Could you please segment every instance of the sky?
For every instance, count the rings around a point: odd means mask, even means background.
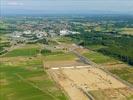
[[[92,14],[90,13],[98,14],[103,13],[110,14],[114,13],[115,14],[133,14],[133,0],[0,0],[0,8],[1,14],[6,14],[8,15],[13,14],[11,15],[20,14],[55,14]]]

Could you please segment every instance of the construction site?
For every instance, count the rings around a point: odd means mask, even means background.
[[[59,87],[60,88],[66,92],[70,99],[71,100],[127,100],[127,98],[125,97],[132,95],[133,90],[132,87],[129,86],[120,80],[111,75],[110,73],[105,71],[100,68],[97,67],[94,63],[83,57],[78,53],[74,51],[74,52],[77,57],[75,60],[70,60],[72,61],[67,60],[67,59],[63,61],[49,61],[45,62],[44,67],[47,71],[51,77],[51,78],[55,80]]]

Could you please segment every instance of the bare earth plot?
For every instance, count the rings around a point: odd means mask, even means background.
[[[69,96],[71,100],[111,100],[132,100],[133,93],[133,89],[131,89],[131,88],[120,81],[116,79],[112,76],[100,69],[92,66],[81,63],[78,58],[76,58],[72,60],[70,60],[66,58],[67,59],[59,60],[57,59],[53,61],[52,59],[52,61],[45,59],[46,62],[44,62],[44,68],[47,69],[52,78],[56,81],[59,86],[65,90],[65,91]],[[69,46],[72,48],[70,48],[71,50],[75,49],[78,53],[78,51],[84,53],[88,51],[82,48],[79,48],[75,46]],[[60,56],[56,56],[56,58],[60,58]],[[54,57],[53,55],[52,57]]]
[[[132,95],[133,90],[132,90],[127,86],[116,79],[109,75],[103,71],[97,68],[93,68],[92,66],[85,67],[87,66],[80,66],[72,67],[74,66],[70,66],[66,67],[61,67],[58,69],[57,69],[58,67],[49,69],[49,72],[51,75],[55,80],[68,94],[71,99],[72,100],[87,100],[91,97],[89,96],[90,94],[92,98],[98,100],[127,100],[127,97],[130,97]]]
[[[121,88],[126,87],[126,86],[117,80],[110,76],[106,74],[106,73],[99,69],[90,67],[89,69],[76,69],[72,70],[72,69],[63,70],[63,73],[77,84],[81,85],[81,86],[83,85],[84,87],[84,85],[88,87],[88,90],[97,90],[101,89],[116,88]]]

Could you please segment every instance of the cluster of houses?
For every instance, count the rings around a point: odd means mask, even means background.
[[[26,30],[28,31],[18,32],[20,31],[14,31],[12,35],[10,36],[13,38],[18,38],[22,37],[33,38],[33,37],[39,39],[40,39],[44,38],[48,36],[48,33],[44,31],[35,30],[37,31]],[[60,30],[59,35],[64,36],[62,35],[76,34],[81,34],[78,32],[66,30]],[[53,32],[55,31],[50,30],[49,33],[52,37],[53,34],[55,36],[57,34]]]
[[[35,30],[37,31],[26,30],[28,31],[19,32],[21,31],[14,31],[11,35],[10,33],[10,37],[9,35],[10,38],[13,42],[14,45],[17,41],[17,43],[20,42],[35,42],[41,39],[45,39],[43,38],[47,37],[48,34],[44,31]]]
[[[14,33],[10,36],[14,38],[24,37],[31,38],[35,37],[39,39],[42,38],[47,37],[48,34],[44,31],[40,31],[36,30],[38,31],[34,31],[32,32],[31,30],[27,30],[27,31],[20,32],[18,31],[12,32]]]
[[[57,35],[57,34],[62,36],[72,34],[81,34],[78,32],[66,30],[60,30],[60,32],[58,33],[56,33],[52,30],[51,30],[48,32],[36,30],[37,31],[26,30],[28,31],[21,31],[23,32],[18,31],[14,31],[10,36],[11,39],[18,42],[37,42],[35,41],[46,39],[46,37],[50,36],[53,37]]]

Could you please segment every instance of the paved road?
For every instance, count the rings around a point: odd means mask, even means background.
[[[79,53],[73,50],[70,51],[75,54],[80,60],[82,62],[86,64],[92,65],[96,66],[96,64],[87,58],[83,56]]]

